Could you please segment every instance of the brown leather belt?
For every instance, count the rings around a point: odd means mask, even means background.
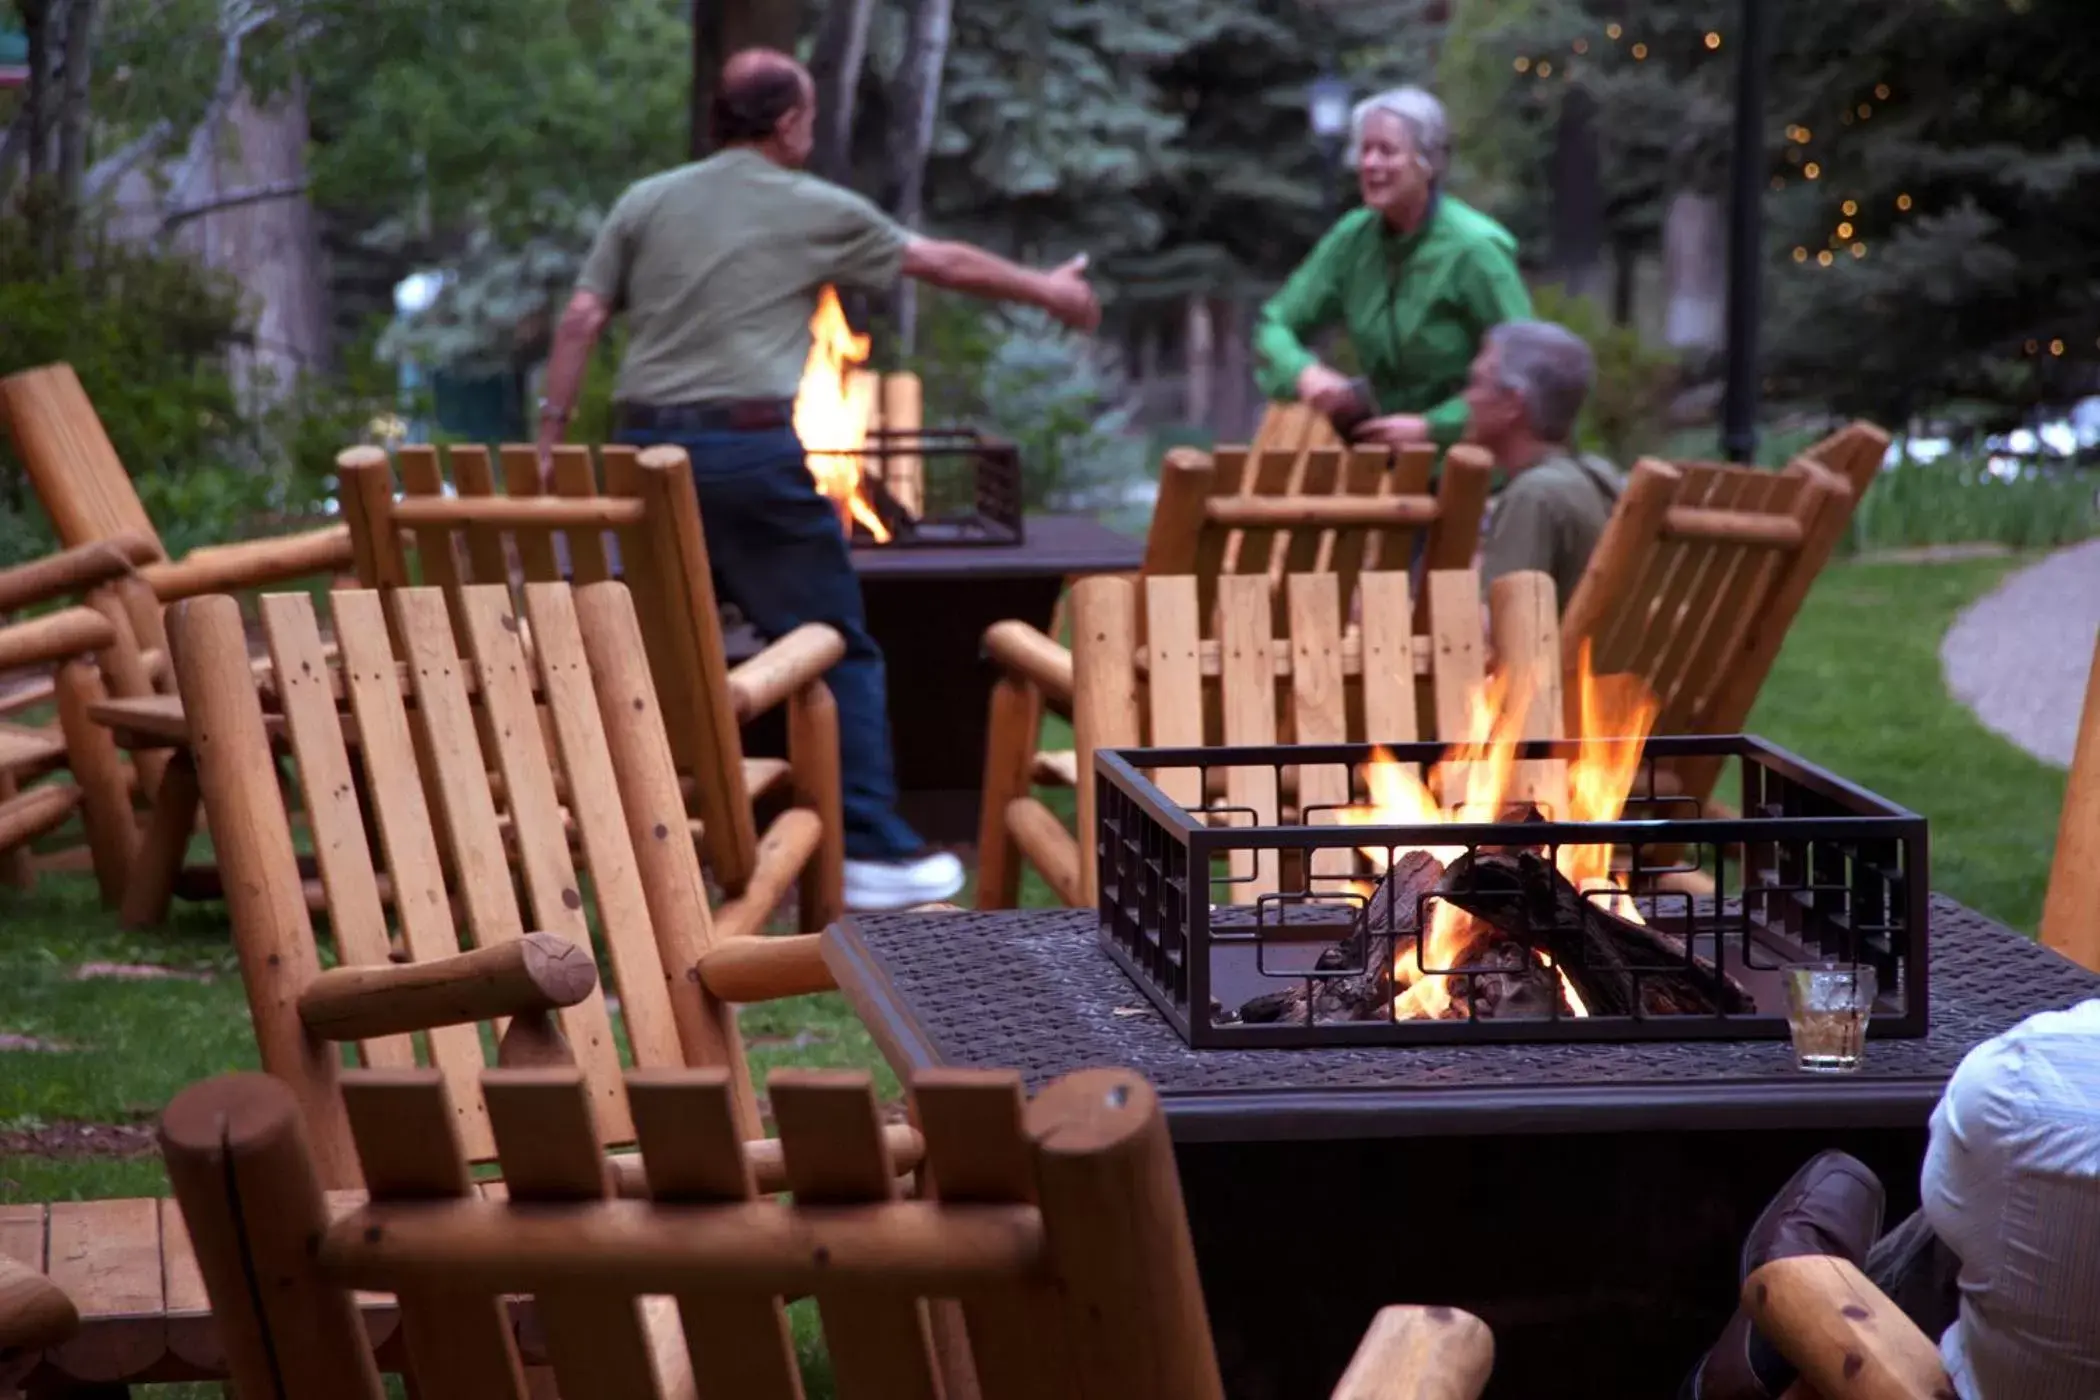
[[[666,405],[620,403],[615,405],[615,420],[618,431],[688,432],[769,431],[793,425],[793,401],[789,399],[748,399],[698,402]]]

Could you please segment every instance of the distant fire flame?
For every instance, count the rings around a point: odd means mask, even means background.
[[[1540,689],[1532,677],[1513,685],[1507,673],[1496,673],[1469,695],[1467,730],[1425,782],[1415,769],[1379,749],[1364,772],[1370,804],[1342,810],[1338,819],[1347,825],[1435,825],[1500,822],[1519,766],[1515,756],[1533,695]],[[1542,761],[1542,766],[1564,770],[1566,811],[1545,810],[1549,819],[1610,822],[1621,815],[1640,766],[1642,747],[1660,707],[1636,676],[1594,676],[1586,644],[1575,673],[1578,752],[1571,761]],[[1441,1018],[1453,1002],[1446,977],[1424,976],[1420,969],[1457,967],[1481,930],[1475,918],[1448,901],[1435,900],[1428,928],[1415,956],[1395,955],[1395,1019]],[[1621,918],[1642,923],[1634,902],[1611,867],[1610,845],[1559,846],[1556,867],[1584,896],[1602,900]],[[1590,1014],[1564,971],[1555,968],[1567,1006],[1577,1017]],[[1419,847],[1444,865],[1459,859],[1464,847]],[[1360,847],[1377,872],[1386,869],[1386,847]],[[1543,786],[1561,793],[1562,773],[1554,772]],[[1553,968],[1549,954],[1535,953],[1545,967]],[[1409,852],[1404,849],[1390,852],[1395,863]]]
[[[879,544],[889,542],[891,534],[862,492],[861,454],[874,413],[878,383],[876,375],[856,372],[870,356],[870,338],[852,331],[834,288],[825,286],[810,324],[812,343],[794,402],[793,427],[808,450],[806,459],[819,491],[839,506],[842,528],[848,531],[857,520]]]

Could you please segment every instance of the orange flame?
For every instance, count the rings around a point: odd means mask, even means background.
[[[889,542],[891,534],[862,493],[861,451],[865,446],[875,404],[877,376],[856,371],[869,358],[870,337],[853,332],[833,287],[825,286],[810,324],[812,343],[794,402],[793,421],[798,436],[809,448],[806,459],[819,491],[839,505],[842,529],[850,530],[851,521],[859,521],[879,544]]]
[[[1396,762],[1387,750],[1377,749],[1364,773],[1370,804],[1339,811],[1338,820],[1346,825],[1430,825],[1501,821],[1518,766],[1515,755],[1537,686],[1528,678],[1513,687],[1506,673],[1496,673],[1469,694],[1467,729],[1425,781],[1412,766]],[[1573,821],[1609,821],[1621,815],[1640,766],[1642,748],[1659,708],[1636,676],[1595,677],[1585,644],[1576,671],[1578,731],[1576,757],[1548,764],[1566,769],[1546,786],[1566,793],[1567,810],[1547,815]],[[1420,969],[1456,966],[1477,935],[1476,920],[1455,905],[1438,900],[1415,957],[1395,953],[1396,1019],[1441,1018],[1453,1003],[1446,977],[1425,975]],[[1556,868],[1587,897],[1609,899],[1612,912],[1638,922],[1634,901],[1612,869],[1610,845],[1558,847]],[[1543,966],[1556,972],[1567,1007],[1577,1017],[1591,1014],[1571,982],[1546,953],[1536,953]],[[1365,845],[1359,850],[1380,872],[1409,852]],[[1447,866],[1464,852],[1464,846],[1418,848]]]

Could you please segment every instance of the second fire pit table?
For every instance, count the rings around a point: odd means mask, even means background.
[[[1100,946],[1093,911],[857,916],[826,934],[826,955],[841,986],[900,1075],[931,1066],[1021,1069],[1031,1090],[1081,1066],[1129,1065],[1156,1085],[1166,1108],[1227,1391],[1238,1400],[1328,1393],[1372,1314],[1384,1303],[1446,1304],[1474,1311],[1495,1329],[1497,1358],[1490,1396],[1669,1395],[1734,1307],[1740,1244],[1756,1214],[1798,1165],[1823,1147],[1847,1149],[1882,1175],[1891,1225],[1915,1208],[1928,1119],[1946,1080],[1968,1049],[2033,1013],[2100,995],[2100,978],[1943,896],[1931,897],[1930,1025],[1923,1036],[1871,1041],[1862,1073],[1840,1078],[1799,1074],[1783,1040],[1191,1049]]]

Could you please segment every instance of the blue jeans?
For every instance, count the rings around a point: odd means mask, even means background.
[[[738,608],[762,638],[770,641],[809,621],[832,625],[845,636],[846,654],[825,677],[836,699],[840,733],[845,850],[848,859],[895,860],[918,853],[924,841],[896,812],[897,790],[891,751],[884,656],[865,628],[862,593],[834,507],[815,488],[800,441],[790,427],[763,431],[686,433],[622,432],[618,441],[638,446],[665,444],[683,447],[691,458],[716,593]]]

